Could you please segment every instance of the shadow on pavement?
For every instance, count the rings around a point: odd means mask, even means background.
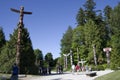
[[[71,73],[52,73],[50,74],[42,74],[39,76],[48,76],[59,75],[69,74]],[[57,80],[59,80],[58,78]]]

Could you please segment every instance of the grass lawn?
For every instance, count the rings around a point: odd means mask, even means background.
[[[98,77],[95,79],[93,80],[120,80],[120,70],[113,72],[102,76]]]

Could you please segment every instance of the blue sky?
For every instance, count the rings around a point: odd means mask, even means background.
[[[19,20],[19,14],[15,13],[10,11],[10,8],[20,9],[20,6],[24,6],[26,8],[23,10],[33,12],[33,14],[31,15],[24,15],[24,22],[25,26],[30,34],[30,36],[34,50],[35,49],[39,48],[38,49],[42,50],[42,51],[44,55],[49,52],[50,52],[53,54],[53,58],[59,57],[60,55],[60,44],[61,44],[60,40],[61,40],[63,35],[68,28],[68,26],[70,26],[74,28],[76,27],[76,14],[77,14],[80,7],[83,7],[83,4],[87,1],[85,0],[1,0],[0,3],[0,26],[2,26],[5,34],[6,39],[9,40],[9,34],[12,34],[15,28],[17,28],[17,26],[16,26]],[[94,0],[96,3],[96,9],[98,9],[103,10],[106,5],[110,5],[112,7],[116,6],[120,0]]]

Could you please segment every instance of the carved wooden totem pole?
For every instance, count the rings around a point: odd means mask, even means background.
[[[21,41],[22,27],[24,26],[23,21],[24,14],[32,14],[32,12],[28,12],[24,11],[24,7],[23,6],[19,9],[21,10],[18,10],[11,8],[11,11],[15,12],[20,14],[20,17],[18,27],[18,35],[17,42],[17,46],[16,59],[16,63],[18,66],[20,71],[20,61],[21,47]]]

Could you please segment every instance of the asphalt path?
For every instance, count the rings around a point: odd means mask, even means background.
[[[75,73],[77,72],[73,73],[69,72],[65,72],[62,74],[57,74],[54,72],[53,71],[51,75],[43,75],[39,76],[27,75],[27,77],[24,77],[20,76],[19,79],[22,80],[93,80],[97,77],[107,74],[113,72],[112,70],[106,70],[104,71],[93,71],[96,72],[97,75],[92,77],[86,75],[86,73],[89,73],[87,72],[83,72]]]

